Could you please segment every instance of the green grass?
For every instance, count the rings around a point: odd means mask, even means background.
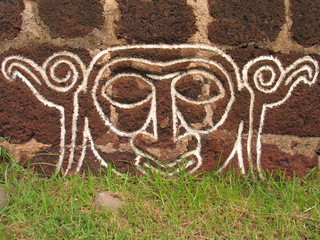
[[[165,177],[156,173],[149,173],[143,176],[123,178],[115,175],[110,171],[98,174],[75,175],[64,177],[57,175],[49,177],[41,176],[31,169],[23,168],[12,161],[0,163],[0,184],[5,187],[14,186],[16,190],[10,192],[10,200],[8,204],[0,209],[0,239],[121,239],[320,239],[320,180],[314,178],[312,173],[304,179],[296,178],[287,181],[280,173],[265,180],[255,180],[235,174],[231,171],[225,176],[209,174],[201,176],[188,175],[183,172],[177,177]],[[126,204],[119,210],[109,211],[96,208],[93,203],[94,196],[101,191],[109,191],[121,197]]]

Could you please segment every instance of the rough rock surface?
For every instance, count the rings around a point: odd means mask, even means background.
[[[281,169],[289,175],[303,175],[318,165],[315,152],[320,148],[320,97],[319,70],[319,10],[318,1],[283,0],[257,1],[211,0],[34,0],[0,0],[0,61],[3,65],[0,72],[0,137],[6,137],[5,147],[24,164],[37,162],[35,168],[50,173],[58,169],[65,174],[85,171],[88,167],[94,170],[111,166],[114,172],[144,173],[145,169],[154,168],[171,175],[181,167],[186,167],[188,171],[225,171],[234,167],[241,171],[270,170]]]
[[[53,38],[61,37],[64,38],[70,38],[83,37],[87,34],[93,31],[94,28],[98,28],[102,26],[104,22],[103,11],[103,6],[99,0],[38,0],[39,14],[42,20],[50,29]]]
[[[309,0],[290,0],[291,4],[292,18],[293,22],[292,29],[293,39],[303,46],[308,47],[315,45],[320,43],[320,8],[319,1]]]
[[[121,17],[117,23],[118,38],[125,38],[130,43],[136,42],[141,43],[184,43],[196,32],[195,17],[191,7],[187,5],[185,0],[174,0],[170,1],[164,0],[151,1],[139,0],[117,0],[121,13]]]
[[[12,39],[16,37],[20,33],[22,24],[22,15],[21,15],[24,9],[24,7],[23,0],[1,0],[0,3],[0,38],[1,40]]]
[[[270,1],[260,0],[235,1],[233,0],[208,0],[211,15],[214,19],[208,28],[208,35],[212,43],[236,45],[243,44],[247,44],[252,42],[269,41],[275,40],[278,35],[285,20],[284,13],[284,2],[277,0],[268,0]]]

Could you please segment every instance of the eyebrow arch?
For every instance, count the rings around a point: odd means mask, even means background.
[[[176,73],[164,74],[166,75],[147,74],[145,75],[153,79],[157,80],[161,80],[166,79],[173,78],[181,74],[181,72],[174,72]]]

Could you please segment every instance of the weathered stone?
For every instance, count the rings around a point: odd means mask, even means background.
[[[49,163],[42,166],[35,164],[36,168],[45,170],[52,173],[59,154],[59,148],[61,125],[60,119],[61,115],[57,109],[42,104],[31,89],[17,81],[7,81],[1,72],[0,75],[0,137],[7,137],[10,144],[8,148],[18,160],[21,159],[22,163],[29,162],[45,162]],[[56,52],[70,50],[70,47],[56,47],[46,44],[34,45],[27,48],[22,48],[8,51],[0,57],[0,62],[9,55],[13,55],[17,54],[34,59],[37,64],[41,65],[45,59]],[[72,50],[84,59],[91,59],[88,51],[81,49],[74,49]],[[56,75],[66,74],[65,66],[57,69]],[[72,100],[68,101],[66,94],[60,100],[65,101],[72,105]],[[28,145],[34,141],[35,147],[32,151]],[[67,128],[71,127],[71,123],[66,122]],[[57,94],[51,92],[53,98]],[[48,91],[45,87],[42,91]]]
[[[3,40],[9,40],[14,38],[17,37],[21,30],[22,22],[22,13],[24,9],[24,5],[23,0],[1,0],[0,3],[0,39]]]
[[[320,44],[320,8],[319,1],[309,0],[290,0],[291,9],[293,22],[291,30],[293,39],[298,43],[306,47],[312,46],[316,44]]]
[[[60,115],[54,108],[48,108],[39,102],[39,101],[28,87],[17,82],[11,82],[6,80],[1,72],[0,74],[0,81],[1,85],[0,92],[0,121],[1,125],[0,132],[0,136],[6,137],[10,137],[10,143],[28,142],[33,137],[36,141],[47,144],[51,144],[59,141],[59,137],[60,125],[59,121]],[[13,55],[18,54],[22,56],[31,58],[41,65],[46,58],[56,52],[72,49],[68,47],[57,48],[47,44],[42,45],[36,45],[18,49],[12,50],[0,56],[0,62],[9,55]],[[83,59],[88,59],[89,54],[86,50],[80,49],[73,49],[73,51],[82,56]],[[61,73],[63,74],[63,69],[61,69]]]
[[[274,144],[265,144],[262,151],[262,165],[264,169],[270,169],[277,170],[286,174],[286,176],[303,176],[310,172],[310,171],[318,166],[318,159],[315,155],[311,157],[296,153],[297,154],[290,154],[286,153],[280,149]],[[307,154],[309,155],[313,153]]]
[[[317,81],[315,84],[309,87],[299,84],[292,93],[289,100],[280,105],[274,107],[268,111],[263,129],[264,129],[263,133],[268,134],[286,135],[304,137],[315,137],[319,136],[320,130],[320,86]],[[304,56],[301,54],[286,54],[276,53],[269,50],[251,47],[246,48],[240,48],[227,51],[236,61],[239,66],[242,67],[251,59],[265,55],[271,55],[281,60],[284,67],[288,67],[293,62]],[[320,60],[319,56],[313,56],[316,60]]]
[[[6,140],[4,140],[0,141],[0,147],[2,147],[16,160],[23,160],[21,161],[29,160],[35,157],[35,153],[38,151],[49,148],[50,146],[49,144],[45,144],[38,142],[34,139],[31,139],[31,140],[25,143],[21,143],[15,144],[10,143]],[[0,163],[1,161],[1,155],[0,157]]]
[[[93,31],[94,28],[99,28],[103,25],[104,21],[103,10],[103,6],[99,0],[37,0],[38,2],[39,14],[42,20],[50,29],[52,37],[57,38],[59,37],[64,38],[72,38],[83,37],[89,33]]]
[[[37,111],[42,108],[44,112],[52,109],[57,112],[55,122],[46,121],[47,129],[56,129],[56,131],[42,131],[36,128],[30,131],[38,142],[51,144],[46,150],[50,153],[35,156],[37,162],[53,163],[49,171],[60,170],[64,173],[81,172],[88,166],[92,168],[106,167],[112,164],[114,171],[122,171],[134,173],[143,173],[149,169],[157,169],[165,174],[172,175],[184,168],[189,172],[215,170],[219,172],[235,167],[243,173],[256,170],[261,174],[262,167],[270,171],[280,166],[284,159],[288,159],[291,173],[298,171],[304,173],[317,165],[313,157],[300,150],[289,154],[289,150],[279,149],[280,153],[263,150],[268,145],[261,140],[265,132],[278,135],[283,133],[283,127],[279,127],[277,120],[269,117],[272,113],[294,99],[307,105],[295,92],[317,96],[318,87],[316,83],[319,71],[317,60],[307,56],[275,53],[270,51],[252,48],[232,50],[228,51],[229,55],[214,47],[199,45],[139,45],[108,49],[98,54],[89,64],[86,54],[78,50],[81,58],[70,52],[63,52],[48,58],[42,67],[40,59],[44,57],[40,51],[30,56],[36,59],[37,64],[26,58],[15,56],[5,59],[2,69],[7,79],[17,80],[17,85],[8,87],[3,96],[15,88],[25,87],[24,94],[33,96]],[[284,124],[291,135],[297,134],[302,125],[290,118],[290,106],[286,113],[281,110],[286,118]],[[317,136],[318,124],[313,124],[308,133]],[[7,124],[3,123],[0,129],[4,137],[8,133]],[[77,77],[76,82],[69,87],[69,77],[73,73]],[[55,78],[47,80],[43,75],[51,76],[54,72]],[[24,83],[15,77],[25,75]],[[303,165],[298,159],[303,159],[307,165]],[[4,85],[11,82],[3,79]],[[313,143],[311,152],[316,151]],[[52,80],[53,86],[46,82]],[[82,57],[86,63],[81,62]],[[29,69],[33,74],[25,70]]]
[[[115,195],[107,192],[102,192],[98,194],[97,195],[95,198],[94,203],[96,206],[105,208],[108,210],[114,210],[120,208],[123,204],[123,203],[119,198],[114,196]]]
[[[210,15],[214,18],[208,29],[208,35],[211,42],[218,44],[228,44],[232,45],[247,44],[253,42],[255,43],[263,41],[272,41],[276,39],[285,20],[284,9],[284,1],[274,0],[265,1],[263,0],[248,0],[244,1],[224,0],[209,0]]]
[[[184,43],[196,32],[195,17],[191,7],[186,4],[186,0],[174,0],[170,1],[164,0],[151,1],[139,0],[117,0],[121,13],[121,17],[117,23],[117,29],[118,37],[126,39],[130,43],[136,42],[143,43]]]

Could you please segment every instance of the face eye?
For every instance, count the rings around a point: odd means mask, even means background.
[[[129,137],[134,133],[146,127],[150,121],[150,113],[152,106],[152,99],[154,99],[155,91],[155,87],[148,79],[141,75],[134,73],[121,73],[109,78],[105,77],[101,79],[97,78],[92,94],[95,103],[101,117],[109,127],[119,135]]]
[[[176,109],[178,112],[177,118],[178,118],[191,129],[205,133],[206,133],[223,122],[227,113],[229,110],[233,100],[233,88],[231,83],[229,77],[224,70],[217,67],[212,69],[208,72],[203,70],[192,69],[187,72],[176,77],[172,83],[175,99]]]
[[[213,102],[224,97],[225,95],[225,90],[221,82],[213,75],[206,72],[200,71],[194,71],[179,77],[175,83],[175,89],[177,97],[189,102],[201,104],[202,103],[208,103]]]
[[[117,106],[126,108],[131,106],[132,107],[143,104],[151,98],[152,88],[150,84],[141,76],[134,74],[128,74],[124,75],[120,74],[122,75],[116,76],[109,81],[101,90],[101,94],[106,98],[112,103]]]

